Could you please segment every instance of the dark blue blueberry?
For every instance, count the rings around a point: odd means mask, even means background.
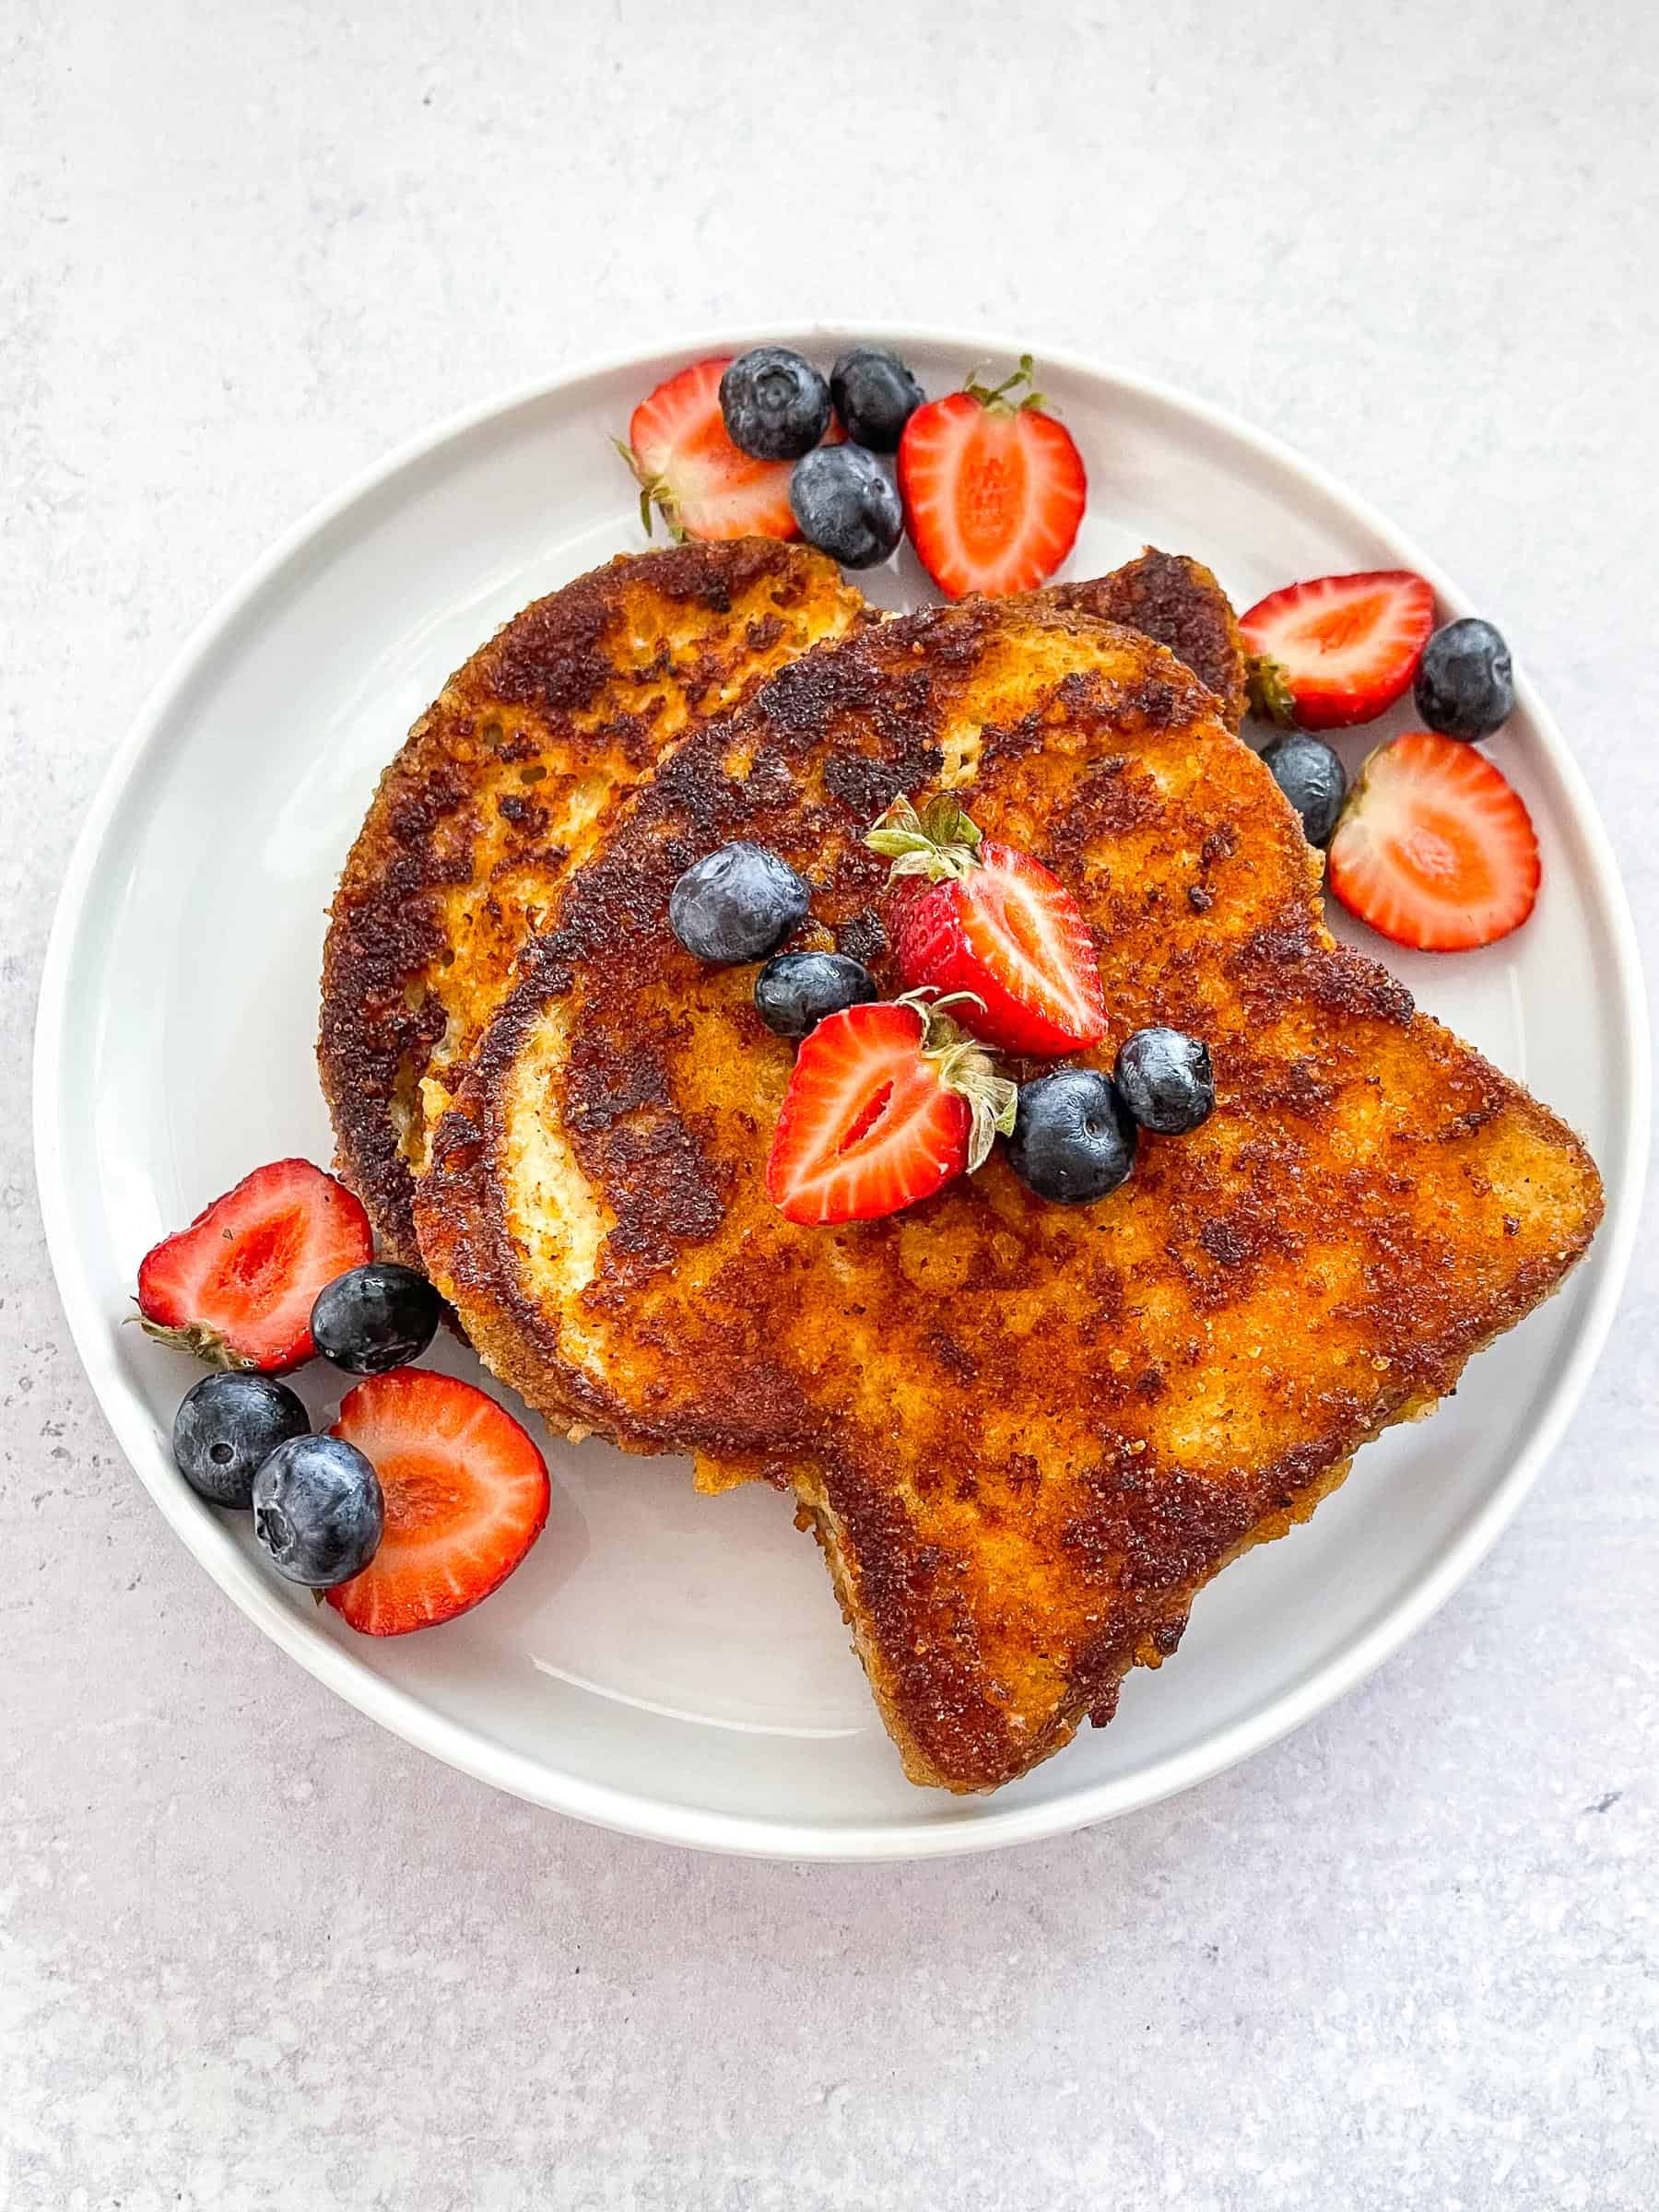
[[[1514,701],[1511,654],[1502,635],[1489,622],[1471,618],[1453,622],[1432,634],[1423,654],[1414,686],[1418,712],[1430,729],[1453,739],[1475,742],[1492,735],[1511,714]]]
[[[875,1000],[879,994],[874,977],[861,961],[838,953],[816,951],[782,954],[769,960],[758,974],[754,1002],[764,1023],[780,1036],[803,1039],[824,1018],[851,1006]]]
[[[1115,1081],[1127,1111],[1143,1129],[1163,1135],[1183,1135],[1196,1128],[1207,1118],[1215,1104],[1215,1088],[1209,1050],[1200,1041],[1169,1027],[1152,1027],[1133,1033],[1119,1050],[1114,1069]]]
[[[735,964],[763,958],[806,918],[810,903],[810,886],[777,854],[752,842],[737,841],[721,847],[686,870],[675,886],[668,909],[671,926],[681,946],[697,958],[714,964]]]
[[[783,347],[767,346],[752,348],[729,363],[721,379],[720,396],[724,426],[733,442],[753,457],[772,461],[795,459],[816,447],[829,427],[831,402],[829,388],[820,373],[799,354]]]
[[[278,1446],[259,1469],[253,1488],[253,1534],[279,1572],[288,1580],[314,1589],[331,1588],[360,1572],[373,1558],[383,1533],[384,1509],[380,1479],[368,1457],[342,1438],[318,1435],[295,1438]]]
[[[172,1434],[173,1457],[182,1476],[199,1495],[217,1505],[246,1509],[250,1503],[257,1470],[280,1444],[309,1433],[311,1423],[305,1406],[290,1388],[267,1374],[241,1371],[210,1373],[192,1387],[177,1409]]]
[[[433,1339],[442,1316],[442,1300],[429,1282],[417,1271],[394,1263],[375,1260],[353,1269],[328,1283],[314,1300],[310,1325],[317,1351],[337,1366],[358,1375],[379,1374],[418,1359]]]
[[[1281,792],[1300,815],[1308,843],[1323,851],[1335,832],[1348,786],[1344,764],[1330,746],[1308,733],[1293,732],[1267,745],[1260,755]]]
[[[1015,1125],[1006,1148],[1015,1173],[1038,1196],[1067,1205],[1098,1201],[1119,1186],[1132,1171],[1135,1149],[1135,1128],[1110,1077],[1093,1068],[1062,1067],[1019,1087]]]
[[[790,479],[791,508],[806,541],[853,570],[872,567],[891,555],[903,531],[902,506],[899,492],[882,464],[857,444],[819,447],[797,463]]]
[[[878,348],[865,347],[845,351],[835,362],[830,375],[830,391],[835,409],[850,441],[869,450],[890,453],[897,450],[908,417],[925,402],[925,394],[912,373],[895,355]]]

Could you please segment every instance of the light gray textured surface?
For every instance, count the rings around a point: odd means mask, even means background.
[[[265,1645],[179,1548],[119,1458],[65,1341],[33,1205],[25,1095],[34,983],[67,846],[106,754],[182,633],[282,525],[395,439],[505,382],[704,323],[836,315],[1006,327],[1173,380],[1277,431],[1378,501],[1486,601],[1560,713],[1607,815],[1653,959],[1659,759],[1653,589],[1659,21],[1646,5],[1393,6],[1380,24],[1312,0],[1220,8],[661,5],[57,6],[0,0],[0,2206],[445,2212],[451,2207],[1647,2207],[1659,2199],[1659,1526],[1652,1246],[1570,1442],[1474,1584],[1371,1684],[1290,1741],[1179,1803],[1073,1840],[975,1864],[817,1871],[697,1859],[584,1830],[491,1795],[371,1728]]]

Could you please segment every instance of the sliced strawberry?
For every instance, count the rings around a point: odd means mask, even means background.
[[[996,1132],[1012,1130],[1016,1087],[995,1072],[987,1054],[936,1007],[901,1001],[854,1005],[818,1024],[802,1043],[782,1109],[766,1171],[767,1193],[790,1220],[815,1225],[881,1218],[931,1195],[957,1175],[982,1165]]]
[[[373,1636],[394,1636],[453,1618],[496,1591],[524,1559],[546,1523],[551,1496],[545,1461],[525,1430],[493,1399],[466,1382],[431,1371],[404,1367],[366,1380],[347,1394],[331,1434],[347,1439],[374,1465],[384,1496],[385,1528],[378,1551],[363,1572],[327,1592],[328,1601],[354,1629]]]
[[[919,818],[908,798],[899,800],[865,841],[872,849],[894,860],[884,919],[903,989],[970,994],[981,1003],[963,1020],[982,1041],[1014,1053],[1050,1057],[1089,1046],[1103,1035],[1107,1022],[1098,958],[1076,899],[1045,866],[1010,846],[986,840],[955,799],[944,794]]]
[[[310,1321],[312,1304],[324,1285],[372,1257],[372,1231],[363,1206],[344,1185],[304,1159],[289,1159],[258,1169],[196,1217],[188,1228],[165,1239],[146,1254],[139,1266],[137,1300],[145,1333],[186,1349],[213,1367],[281,1371],[313,1357]]]
[[[1539,848],[1523,800],[1488,759],[1467,745],[1422,730],[1403,735],[1371,754],[1348,800],[1328,852],[1330,888],[1348,910],[1399,944],[1424,950],[1447,951],[1486,946],[1516,929],[1533,911],[1540,881]]]
[[[1272,720],[1310,729],[1348,727],[1374,720],[1410,688],[1433,625],[1433,594],[1428,582],[1411,571],[1377,571],[1327,577],[1290,585],[1264,598],[1241,618],[1241,629],[1255,662],[1252,671],[1252,704]]]
[[[1042,396],[1029,388],[1023,397],[1010,396],[1031,377],[1031,357],[1024,356],[1016,373],[991,390],[971,381],[964,390],[916,408],[906,423],[899,448],[898,471],[908,528],[918,556],[939,588],[953,599],[971,592],[1005,594],[1035,588],[1048,580],[1070,552],[1084,510],[1088,485],[1083,462],[1067,430],[1043,409]]]
[[[673,535],[704,540],[728,539],[752,535],[789,540],[798,533],[787,494],[794,463],[759,461],[740,452],[725,431],[718,392],[729,358],[700,361],[662,382],[634,410],[624,452],[640,481],[641,519],[649,534],[653,505],[663,514]]]

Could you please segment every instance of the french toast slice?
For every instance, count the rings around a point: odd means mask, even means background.
[[[1147,547],[1135,559],[1100,578],[1052,584],[1036,596],[1049,604],[1136,629],[1170,650],[1216,695],[1226,727],[1240,731],[1248,707],[1249,653],[1233,608],[1212,571],[1194,559]]]
[[[335,898],[324,959],[319,1065],[336,1135],[337,1168],[365,1205],[387,1254],[418,1265],[411,1213],[412,1181],[424,1165],[427,1125],[449,1102],[443,1071],[465,1056],[510,985],[524,941],[550,922],[562,887],[633,788],[685,735],[731,712],[761,681],[812,645],[876,618],[827,558],[800,547],[754,538],[625,555],[522,611],[452,677],[382,778]],[[1140,623],[1185,659],[1222,699],[1234,727],[1243,710],[1244,649],[1230,606],[1212,574],[1195,562],[1149,550],[1107,578],[1051,588],[1069,604]]]
[[[418,1266],[411,1214],[412,1178],[425,1155],[421,1087],[465,1053],[510,984],[523,942],[548,920],[564,879],[588,854],[630,790],[686,733],[724,716],[790,658],[874,617],[831,560],[806,547],[754,537],[624,555],[523,610],[454,675],[382,775],[334,900],[324,960],[318,1063],[335,1132],[337,1169],[364,1204],[387,1254]]]
[[[534,1403],[636,1451],[689,1451],[712,1481],[759,1469],[789,1487],[818,1532],[878,1704],[912,1780],[966,1792],[1005,1783],[1066,1743],[1082,1718],[1108,1719],[1126,1669],[1173,1652],[1196,1590],[1233,1556],[1308,1513],[1364,1441],[1448,1392],[1469,1356],[1554,1290],[1592,1238],[1602,1206],[1596,1169],[1572,1132],[1323,928],[1318,860],[1260,760],[1221,724],[1215,694],[1148,637],[1035,600],[961,603],[865,629],[782,669],[733,721],[682,744],[610,830],[458,1079],[416,1200],[422,1253],[488,1364]],[[831,1230],[794,1226],[767,1202],[761,1172],[793,1055],[754,1014],[751,970],[702,967],[666,926],[669,889],[686,865],[733,837],[759,840],[809,877],[821,938],[880,964],[883,868],[860,838],[894,796],[956,787],[983,831],[1034,853],[1074,888],[1097,941],[1111,1025],[1098,1064],[1135,1027],[1169,1021],[1211,1044],[1218,1104],[1198,1133],[1143,1143],[1133,1179],[1101,1204],[1065,1209],[1026,1192],[1001,1157],[905,1214]]]

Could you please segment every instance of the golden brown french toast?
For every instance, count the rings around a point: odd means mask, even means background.
[[[1265,768],[1219,720],[1217,697],[1148,637],[1035,600],[961,603],[861,629],[782,668],[731,722],[688,737],[611,826],[455,1082],[416,1203],[421,1252],[490,1367],[536,1405],[633,1450],[693,1452],[711,1480],[759,1468],[790,1487],[816,1527],[881,1710],[912,1779],[961,1791],[996,1786],[1058,1749],[1084,1717],[1109,1718],[1124,1672],[1173,1652],[1196,1590],[1241,1548],[1284,1531],[1340,1479],[1359,1445],[1449,1391],[1468,1357],[1555,1289],[1594,1234],[1602,1201],[1595,1168],[1572,1133],[1323,928],[1317,859]],[[793,1053],[755,1015],[752,970],[701,966],[667,928],[668,892],[688,864],[734,837],[775,848],[811,880],[821,938],[881,965],[883,867],[860,840],[893,798],[957,787],[983,832],[1036,855],[1075,890],[1097,942],[1110,1023],[1098,1065],[1136,1027],[1167,1021],[1211,1045],[1218,1104],[1194,1135],[1143,1140],[1133,1179],[1099,1205],[1067,1209],[1032,1196],[1000,1157],[905,1214],[832,1229],[796,1227],[769,1204],[761,1173]]]
[[[1036,596],[1055,606],[1135,629],[1170,649],[1217,697],[1225,726],[1238,732],[1246,714],[1249,655],[1234,610],[1212,571],[1188,556],[1169,555],[1149,546],[1134,560],[1099,579],[1053,584]]]
[[[756,537],[626,555],[523,610],[452,677],[382,776],[334,902],[324,962],[319,1065],[336,1135],[338,1169],[367,1207],[385,1252],[418,1265],[410,1213],[411,1178],[425,1152],[420,1088],[467,1051],[510,984],[523,943],[549,918],[564,879],[585,858],[630,789],[688,733],[726,715],[769,675],[813,644],[874,618],[831,560],[807,548]]]

